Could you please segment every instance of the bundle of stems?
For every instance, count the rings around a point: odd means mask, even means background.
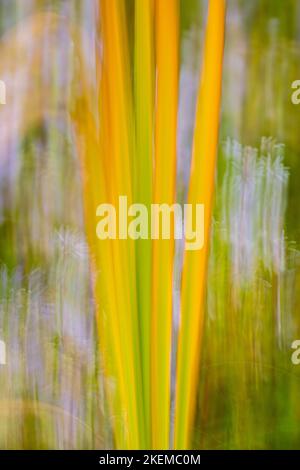
[[[132,240],[124,234],[117,240],[98,240],[96,236],[96,217],[98,204],[110,203],[117,207],[119,195],[127,195],[129,205],[133,202],[144,203],[148,208],[153,203],[172,205],[175,201],[176,175],[176,156],[179,60],[179,0],[135,0],[134,5],[134,54],[130,53],[131,39],[129,35],[128,4],[123,0],[100,0],[99,5],[99,47],[97,51],[97,80],[98,92],[97,111],[95,115],[87,81],[82,83],[82,92],[73,111],[78,147],[81,160],[86,228],[89,247],[103,368],[112,426],[116,447],[125,449],[152,448],[161,449],[189,447],[196,400],[203,319],[203,303],[218,133],[225,12],[225,0],[210,0],[194,134],[194,142],[188,202],[205,204],[205,247],[199,251],[185,253],[182,284],[181,317],[177,358],[175,424],[175,439],[173,444],[170,437],[171,421],[171,371],[174,239]]]

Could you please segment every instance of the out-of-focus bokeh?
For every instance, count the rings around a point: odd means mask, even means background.
[[[102,52],[97,20],[100,1],[78,0],[0,0],[0,79],[6,83],[6,105],[0,105],[0,339],[6,343],[6,365],[0,365],[0,448],[51,449],[111,448],[115,444],[111,425],[114,421],[104,389],[103,370],[92,289],[89,253],[85,235],[81,166],[76,144],[76,127],[73,116],[84,89],[88,90],[92,110],[99,98],[97,55]],[[226,25],[221,118],[215,200],[207,283],[205,329],[197,408],[193,431],[192,446],[198,448],[298,448],[300,440],[300,367],[291,362],[291,343],[300,337],[300,199],[298,187],[300,175],[300,107],[291,103],[292,82],[300,77],[300,2],[296,0],[228,0]],[[183,203],[187,192],[194,121],[207,3],[201,0],[180,0],[180,59],[177,148],[177,200]],[[178,325],[178,291],[180,283],[181,246],[177,250],[174,290],[174,331]],[[126,0],[130,46],[133,39],[133,0]]]

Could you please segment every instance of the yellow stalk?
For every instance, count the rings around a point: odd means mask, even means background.
[[[156,0],[156,50],[157,72],[156,97],[155,151],[154,188],[153,203],[173,204],[175,196],[176,154],[177,109],[178,95],[178,21],[179,9],[177,0]],[[152,304],[152,327],[151,331],[152,361],[151,370],[152,444],[153,448],[169,449],[170,417],[170,384],[171,350],[172,308],[172,296],[174,245],[171,235],[171,240],[158,239],[153,241]]]
[[[134,69],[135,89],[136,157],[136,164],[135,202],[144,204],[150,210],[152,199],[153,136],[154,90],[154,47],[153,43],[154,27],[154,7],[153,0],[135,1],[135,65]],[[137,294],[140,331],[141,354],[142,362],[143,396],[145,427],[145,448],[151,448],[150,399],[150,345],[151,323],[151,283],[152,249],[151,239],[137,239],[136,244]]]
[[[119,197],[125,195],[128,199],[128,205],[132,204],[132,171],[134,152],[134,135],[132,101],[129,67],[129,58],[126,29],[126,21],[124,7],[124,0],[102,0],[101,5],[101,10],[103,34],[103,71],[106,88],[103,93],[108,96],[108,108],[99,119],[110,119],[108,128],[109,136],[103,157],[105,164],[110,200],[118,208]],[[134,242],[130,238],[113,240],[112,244],[114,276],[116,289],[114,293],[117,305],[117,314],[114,320],[119,324],[121,357],[123,378],[126,387],[123,405],[127,415],[126,430],[126,447],[133,449],[143,446],[144,432],[141,380],[141,374],[136,297],[135,259]]]
[[[102,203],[113,203],[117,209],[120,196],[127,196],[129,205],[132,201],[132,161],[134,153],[133,136],[134,136],[132,103],[125,21],[124,0],[107,1],[103,0],[101,4],[101,26],[103,52],[101,61],[97,60],[97,69],[100,75],[99,133],[90,109],[87,86],[83,91],[83,101],[78,103],[74,114],[79,150],[81,155],[84,192],[84,199],[87,237],[91,254],[92,269],[94,276],[94,291],[101,348],[103,359],[107,393],[115,436],[116,448],[133,449],[143,446],[144,434],[144,425],[142,417],[142,390],[138,388],[141,381],[141,371],[138,338],[135,275],[135,257],[133,241],[129,239],[113,240],[97,240],[96,235],[96,207]]]
[[[96,237],[95,226],[95,219],[96,209],[99,201],[107,200],[108,194],[105,182],[103,160],[102,156],[107,143],[106,139],[107,131],[104,127],[104,122],[101,129],[100,138],[98,137],[93,117],[87,104],[87,91],[83,86],[84,99],[77,104],[73,117],[76,127],[76,134],[79,154],[81,161],[85,216],[85,224],[90,255],[93,278],[93,286],[100,343],[104,361],[104,369],[106,381],[107,394],[114,419],[115,438],[119,445],[126,446],[126,439],[124,429],[124,403],[127,392],[123,374],[122,352],[120,346],[120,328],[117,320],[117,310],[115,296],[110,294],[115,291],[111,240],[103,240],[100,244]],[[102,107],[104,113],[107,105],[104,100]],[[118,384],[110,384],[112,379]]]
[[[185,251],[182,280],[181,317],[178,345],[175,417],[175,448],[184,449],[190,446],[190,435],[195,408],[199,373],[200,353],[203,327],[204,299],[211,216],[215,173],[215,167],[218,139],[219,113],[221,90],[225,16],[225,0],[209,0],[209,7],[204,50],[204,57],[198,98],[194,136],[192,161],[188,202],[193,205],[198,203],[203,204],[205,209],[204,228],[205,236],[203,249],[196,251]]]

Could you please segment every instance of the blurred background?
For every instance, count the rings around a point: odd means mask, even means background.
[[[6,83],[6,105],[0,105],[0,337],[6,344],[7,364],[0,366],[0,448],[50,449],[111,448],[113,444],[110,415],[105,398],[84,225],[80,163],[75,143],[72,110],[84,82],[88,81],[91,98],[97,93],[96,53],[99,41],[97,26],[98,2],[91,0],[0,0],[0,79]],[[300,200],[298,189],[300,174],[300,108],[291,102],[292,82],[300,77],[300,4],[298,0],[228,0],[224,59],[222,104],[215,200],[207,285],[205,331],[197,409],[193,433],[193,448],[227,449],[252,448],[265,449],[300,448],[300,367],[291,363],[291,343],[300,337]],[[207,3],[201,0],[180,0],[180,80],[178,120],[177,200],[184,203],[187,190],[195,108]],[[133,0],[127,0],[128,29],[133,30]],[[178,293],[180,267],[176,268],[174,300]]]

